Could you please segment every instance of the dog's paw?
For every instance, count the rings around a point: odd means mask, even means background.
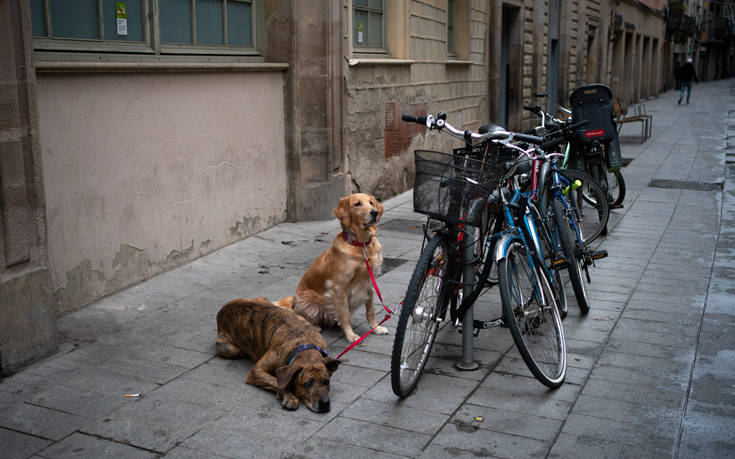
[[[353,332],[350,332],[345,334],[345,339],[350,343],[351,343],[359,339],[361,337]]]
[[[374,333],[378,335],[385,335],[389,333],[389,331],[386,327],[380,326],[379,326],[375,328]]]
[[[290,410],[294,410],[298,409],[299,405],[299,401],[297,397],[292,394],[288,393],[283,395],[282,401],[282,405],[285,409]]]

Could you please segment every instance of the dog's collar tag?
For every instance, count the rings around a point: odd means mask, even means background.
[[[368,245],[372,242],[372,235],[370,238],[367,242],[362,242],[354,238],[354,236],[346,231],[342,231],[343,239],[348,243],[354,246],[360,247],[364,247]]]
[[[326,358],[328,355],[327,351],[316,345],[312,344],[301,344],[290,354],[287,360],[286,365],[290,365],[293,361],[298,353],[310,349],[318,350]]]

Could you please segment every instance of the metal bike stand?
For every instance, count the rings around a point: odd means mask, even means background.
[[[474,330],[473,307],[469,307],[466,312],[463,318],[462,337],[462,356],[461,361],[455,363],[455,368],[461,371],[473,371],[479,369],[479,364],[473,360],[473,332]],[[465,298],[472,293],[475,277],[475,273],[473,268],[474,258],[473,248],[474,244],[474,232],[470,233],[470,230],[465,230],[463,237],[463,271],[463,277],[464,281],[463,294]]]

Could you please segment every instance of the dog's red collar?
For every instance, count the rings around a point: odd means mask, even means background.
[[[354,246],[360,247],[364,247],[368,245],[372,242],[372,235],[370,238],[367,242],[362,242],[354,238],[354,236],[346,231],[343,231],[342,234],[344,240],[348,243]]]
[[[325,357],[329,356],[328,355],[327,351],[316,345],[312,344],[302,344],[297,347],[297,349],[290,353],[286,361],[286,365],[290,365],[293,361],[298,353],[310,349],[314,349],[319,351]]]

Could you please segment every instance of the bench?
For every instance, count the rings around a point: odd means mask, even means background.
[[[622,101],[617,98],[614,102],[613,107],[615,119],[617,126],[618,136],[622,128],[622,125],[626,123],[639,122],[641,123],[641,143],[651,136],[653,120],[653,116],[646,113],[645,104],[639,104],[633,108],[633,113],[629,115],[629,107]]]

